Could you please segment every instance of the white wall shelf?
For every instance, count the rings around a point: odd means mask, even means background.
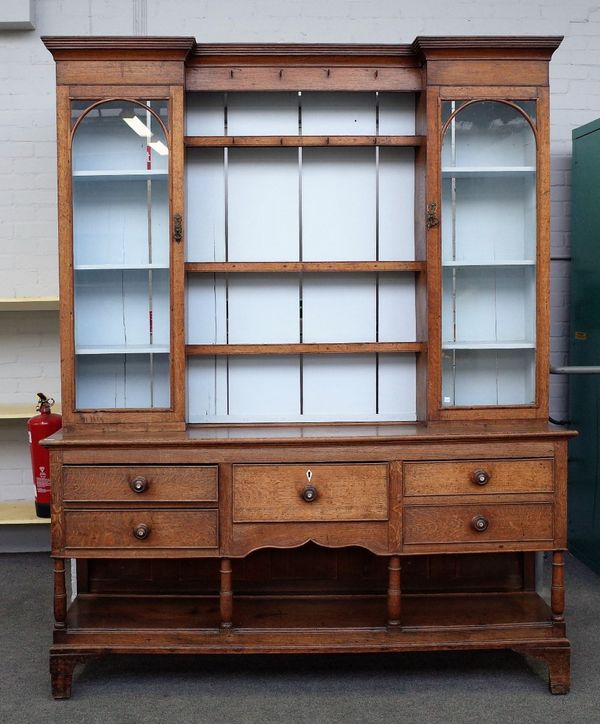
[[[25,525],[38,524],[47,525],[51,522],[49,518],[40,518],[36,516],[35,509],[33,501],[11,501],[7,502],[0,502],[0,525]]]
[[[58,297],[45,296],[41,297],[0,297],[0,311],[47,311],[58,310],[59,306],[59,301]]]
[[[35,400],[30,403],[14,403],[12,404],[0,403],[0,420],[25,420],[37,414],[35,411]],[[57,403],[53,406],[52,411],[60,414],[61,410],[61,404]]]

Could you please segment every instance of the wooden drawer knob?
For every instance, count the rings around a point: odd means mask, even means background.
[[[151,529],[147,524],[141,523],[134,528],[133,533],[134,537],[139,540],[145,540],[150,535]]]
[[[140,494],[144,492],[149,488],[149,484],[146,478],[142,476],[137,476],[131,480],[129,484],[132,491],[136,493]]]
[[[476,515],[472,520],[472,526],[476,532],[483,532],[487,530],[489,526],[489,520],[482,515]]]
[[[472,482],[476,484],[481,486],[486,485],[489,481],[491,476],[486,470],[478,469],[472,472],[471,478]]]
[[[309,503],[313,502],[317,499],[318,495],[318,491],[314,486],[310,485],[306,485],[302,491],[301,496],[304,501]]]

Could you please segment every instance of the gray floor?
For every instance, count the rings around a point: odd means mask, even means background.
[[[573,686],[569,696],[551,696],[547,690],[544,667],[509,652],[488,652],[365,656],[215,657],[112,657],[90,663],[76,671],[72,700],[55,702],[50,697],[47,657],[51,628],[51,569],[47,554],[0,555],[0,722],[9,724],[55,722],[174,724],[193,722],[409,722],[413,723],[456,722],[567,722],[575,724],[600,723],[600,578],[573,558],[568,558],[568,629],[573,648]]]

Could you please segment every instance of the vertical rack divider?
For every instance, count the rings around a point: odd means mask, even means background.
[[[451,219],[452,229],[451,233],[452,253],[451,255],[452,261],[456,261],[456,177],[451,177],[451,203],[452,215]],[[456,276],[458,272],[457,268],[453,267],[451,271],[452,277],[452,341],[456,341]],[[457,351],[453,349],[450,353],[452,357],[452,404],[456,405],[456,359]],[[451,122],[451,155],[452,165],[456,167],[456,128],[455,117]],[[454,113],[456,109],[456,101],[451,101],[451,113]],[[442,261],[443,259],[443,248],[442,250]],[[442,266],[442,276],[443,274],[443,264]]]
[[[302,222],[303,212],[303,197],[302,192],[303,178],[302,174],[303,168],[303,151],[302,146],[298,146],[298,214],[299,228],[298,237],[298,258],[301,263],[303,260],[303,226]],[[299,271],[299,340],[302,344],[304,337],[304,332],[303,327],[304,321],[303,316],[304,312],[303,305],[303,272]],[[299,355],[299,397],[300,415],[304,415],[304,354]],[[302,137],[302,91],[298,91],[298,135]]]
[[[380,161],[380,147],[378,143],[375,147],[375,190],[376,194],[375,203],[375,259],[379,262],[380,254]],[[375,274],[375,341],[379,343],[380,287],[380,277],[378,271]],[[375,414],[379,415],[379,353],[375,353]],[[379,136],[379,131],[380,121],[379,92],[375,91],[375,130],[376,136]]]
[[[153,259],[152,238],[152,179],[148,178],[146,182],[147,218],[147,231],[148,263],[151,268]],[[149,268],[148,273],[148,316],[149,338],[149,344],[152,345],[153,341],[153,270]],[[150,351],[149,360],[150,388],[150,408],[154,407],[154,355]],[[147,109],[146,114],[146,125],[151,131],[153,118],[151,113]],[[150,145],[146,146],[147,162],[151,155]],[[150,107],[151,102],[147,101],[145,106]],[[147,145],[151,139],[147,138]]]
[[[225,261],[229,262],[229,169],[228,146],[223,148],[224,158],[224,245]],[[225,331],[226,343],[229,344],[229,275],[226,271],[225,276]],[[228,417],[230,413],[230,359],[228,354],[226,357],[226,413]],[[223,98],[224,128],[224,135],[228,135],[228,95],[225,91]]]

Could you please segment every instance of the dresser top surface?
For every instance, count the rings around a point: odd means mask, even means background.
[[[102,431],[80,430],[69,432],[61,430],[43,442],[49,446],[72,447],[98,446],[125,447],[142,445],[168,447],[216,445],[320,444],[405,443],[416,442],[471,441],[497,439],[509,440],[572,437],[578,433],[541,421],[517,420],[506,421],[442,422],[423,424],[343,424],[247,426],[237,425],[189,426],[185,431],[132,431],[108,429]]]

